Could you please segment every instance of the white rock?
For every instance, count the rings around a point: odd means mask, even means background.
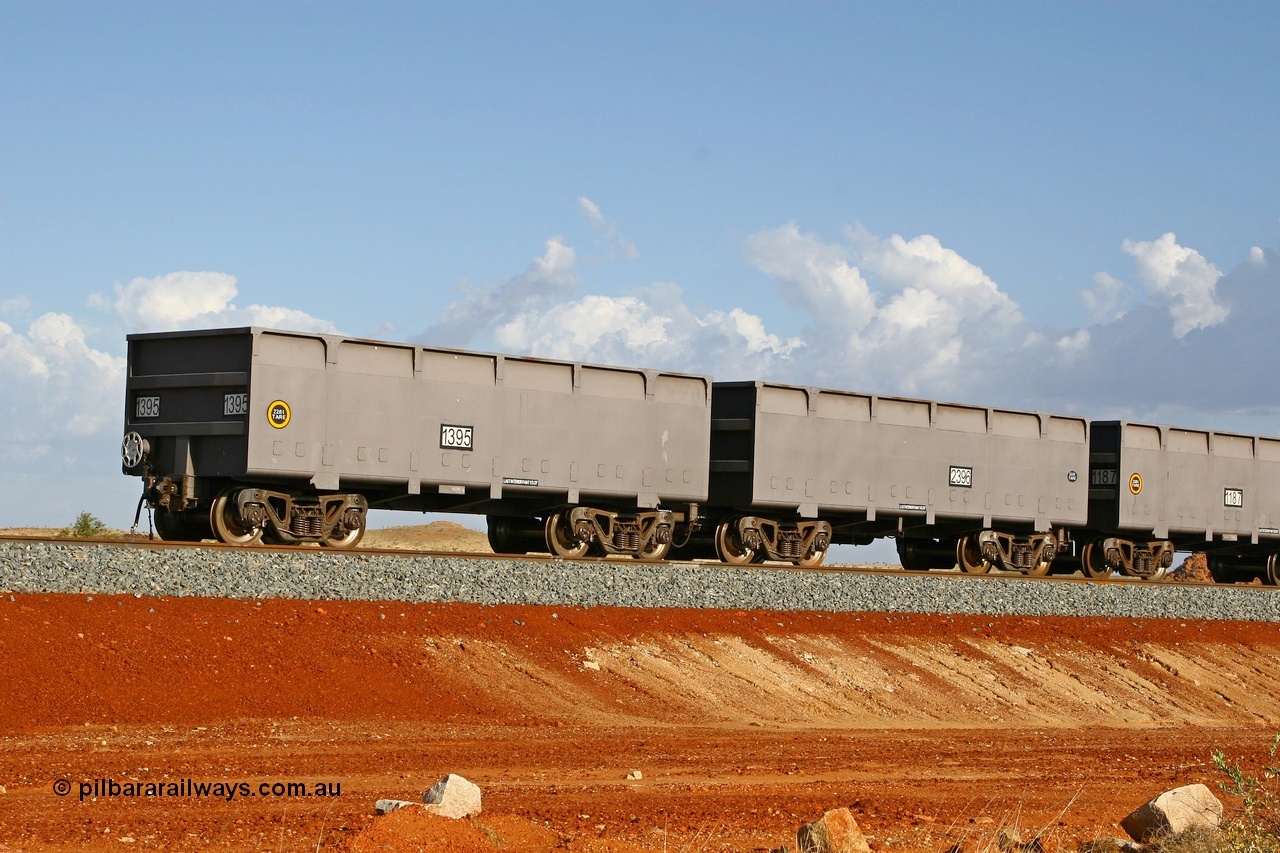
[[[481,813],[481,791],[479,787],[459,775],[449,774],[425,793],[423,799],[429,813],[451,818],[462,818]]]
[[[626,777],[627,780],[635,781],[643,779],[643,775],[640,769],[635,769],[628,773]]]
[[[1160,835],[1177,835],[1194,828],[1205,827],[1216,829],[1220,826],[1223,812],[1223,805],[1204,784],[1193,784],[1165,792],[1139,808],[1122,820],[1121,825],[1134,840],[1145,843]]]

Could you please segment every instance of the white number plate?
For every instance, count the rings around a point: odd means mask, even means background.
[[[473,427],[467,426],[442,424],[440,434],[440,448],[473,450]]]
[[[1113,486],[1118,484],[1119,480],[1119,473],[1117,469],[1096,469],[1091,472],[1091,485],[1096,486]]]
[[[140,397],[135,398],[135,418],[158,418],[160,415],[160,397],[156,396]]]
[[[963,467],[951,466],[949,476],[949,484],[954,487],[958,487],[971,488],[973,483],[973,469],[969,467]]]
[[[1224,491],[1224,504],[1226,507],[1243,508],[1243,490],[1235,488],[1226,488]]]
[[[244,415],[248,413],[248,393],[235,393],[224,395],[224,416],[229,416]]]

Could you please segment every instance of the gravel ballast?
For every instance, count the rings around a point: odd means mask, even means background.
[[[973,614],[1032,616],[1052,615],[1280,622],[1280,593],[1268,588],[1144,584],[1033,582],[1013,576],[968,577],[956,574],[920,575],[734,568],[715,564],[537,560],[484,557],[393,555],[378,553],[147,546],[0,540],[0,591],[6,593],[65,593],[211,597],[249,599],[349,600],[595,606]]]

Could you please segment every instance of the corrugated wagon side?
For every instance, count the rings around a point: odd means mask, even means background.
[[[718,555],[731,562],[812,557],[812,542],[824,549],[826,541],[864,543],[878,537],[895,536],[904,565],[913,568],[948,567],[956,561],[968,572],[985,572],[995,565],[1031,574],[1046,574],[1072,528],[1084,525],[1087,515],[1088,422],[1080,418],[758,382],[715,383],[713,397],[711,484],[707,515],[720,518],[714,540]]]
[[[491,516],[491,538],[500,550],[547,548],[567,556],[606,552],[658,557],[706,497],[710,415],[709,377],[572,363],[348,338],[250,328],[130,336],[125,472],[143,476],[147,500],[157,509],[157,526],[169,539],[213,535],[225,541],[311,541],[347,547],[359,540],[368,507],[479,513]]]

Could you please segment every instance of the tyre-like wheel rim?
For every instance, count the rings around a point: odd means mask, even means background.
[[[365,526],[348,530],[339,536],[332,536],[320,542],[321,546],[336,549],[350,549],[355,547],[362,539],[365,532]]]
[[[233,515],[235,491],[227,491],[219,495],[214,501],[210,510],[210,524],[215,538],[222,542],[237,545],[254,545],[261,540],[263,533],[261,528],[246,529],[240,525]]]
[[[1105,562],[1100,544],[1091,542],[1085,545],[1081,552],[1081,559],[1082,573],[1088,578],[1100,580],[1110,576],[1111,571]]]
[[[1042,577],[1046,576],[1050,573],[1052,566],[1052,560],[1040,560],[1025,572],[1025,575],[1029,577]]]
[[[962,536],[957,542],[956,551],[958,567],[965,573],[975,575],[986,574],[991,570],[992,564],[983,557],[975,537],[969,536]]]
[[[590,549],[590,542],[579,540],[568,527],[567,521],[561,513],[553,513],[546,518],[546,538],[548,546],[554,555],[567,559],[579,559],[587,555]]]
[[[650,540],[649,544],[633,555],[638,559],[655,560],[662,560],[666,558],[671,548],[671,542],[666,542],[660,543]]]
[[[803,567],[817,567],[822,565],[827,551],[823,550],[811,549],[806,556],[795,561],[795,565]]]
[[[729,520],[721,523],[717,529],[715,543],[718,557],[724,562],[735,565],[749,565],[757,559],[756,551],[743,543],[738,533],[736,520]]]
[[[1275,554],[1271,554],[1267,558],[1263,579],[1264,584],[1271,586],[1276,586],[1280,585],[1280,558]]]

